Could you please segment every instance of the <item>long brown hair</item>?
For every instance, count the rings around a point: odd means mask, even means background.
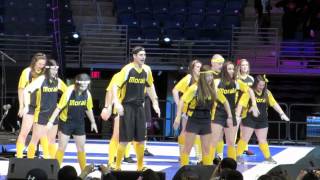
[[[188,73],[192,76],[191,80],[191,84],[195,83],[197,81],[198,77],[195,77],[194,72],[193,74],[193,70],[196,64],[199,63],[202,65],[202,63],[198,60],[196,59],[192,61],[189,63],[188,69]]]
[[[58,82],[58,72],[56,76],[57,77],[51,78],[50,72],[50,68],[45,68],[45,72],[44,73],[45,77],[52,80],[52,83],[55,83],[57,86]],[[57,62],[55,60],[51,59],[50,59],[48,60],[47,61],[46,66],[58,66]]]
[[[252,86],[252,89],[255,90],[257,89],[257,86],[260,81],[264,81],[265,82],[265,86],[262,92],[263,96],[266,97],[267,97],[267,82],[266,78],[262,75],[258,75],[256,76],[255,77],[254,82]]]
[[[31,74],[33,78],[35,78],[43,74],[45,70],[45,68],[42,69],[41,73],[37,73],[35,70],[35,66],[36,64],[39,60],[43,60],[47,61],[47,58],[45,54],[43,53],[37,52],[39,53],[34,54],[32,58],[31,62],[29,66],[31,69]]]
[[[211,101],[214,102],[216,98],[215,91],[215,87],[214,82],[212,79],[212,83],[209,85],[206,79],[206,76],[210,73],[211,67],[207,65],[203,65],[205,66],[202,66],[200,72],[200,76],[197,84],[198,86],[197,95],[198,93],[197,100],[197,104],[204,105],[206,104],[209,97],[211,97]]]
[[[225,83],[229,82],[230,83],[235,82],[236,76],[235,72],[233,77],[232,77],[229,75],[227,67],[231,64],[234,65],[234,63],[230,61],[226,61],[223,65],[221,73],[221,82]]]

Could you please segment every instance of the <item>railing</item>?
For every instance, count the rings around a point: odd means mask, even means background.
[[[130,39],[129,44],[129,49],[131,49],[135,46],[142,46],[146,49],[147,57],[147,64],[153,66],[157,66],[158,69],[162,69],[161,68],[169,70],[171,69],[176,70],[180,68],[185,68],[188,64],[188,62],[196,58],[203,61],[208,64],[212,55],[218,53],[222,55],[227,58],[229,57],[230,47],[230,41],[203,41],[179,40],[175,40],[166,45],[162,44],[159,40],[151,39]]]
[[[232,30],[232,45],[231,54],[234,59],[244,58],[249,60],[251,63],[251,67],[252,71],[278,71],[277,50],[278,52],[278,29],[274,28],[260,28],[258,29],[254,28],[234,27]]]
[[[281,42],[280,45],[279,59],[279,63],[280,69],[289,69],[287,68],[298,70],[307,69],[311,69],[320,68],[320,42]]]
[[[227,59],[247,58],[251,63],[251,69],[253,73],[270,73],[313,74],[317,73],[320,66],[320,43],[312,42],[283,42],[279,43],[276,29],[233,28],[232,41],[205,41],[175,40],[164,46],[158,40],[152,39],[127,39],[127,26],[117,25],[95,24],[85,24],[82,29],[81,33],[82,43],[77,46],[65,45],[64,48],[66,63],[67,67],[119,68],[128,62],[131,57],[130,50],[135,46],[140,45],[145,47],[147,52],[147,64],[152,65],[154,70],[178,70],[186,67],[189,61],[195,58],[199,59],[207,64],[213,54],[217,53],[221,54]],[[53,41],[52,37],[46,36],[38,36],[0,35],[0,48],[19,61],[18,65],[24,66],[28,64],[31,57],[35,52],[43,52],[48,54],[52,54]]]
[[[8,63],[7,65],[10,66],[14,65],[15,66],[24,66],[29,65],[31,58],[35,53],[40,52],[47,53],[45,54],[51,55],[52,53],[53,41],[52,37],[48,36],[36,36],[16,35],[0,35],[0,49],[6,53],[17,61],[17,63],[15,64]]]
[[[127,59],[127,26],[114,25],[96,24],[84,24],[81,34],[82,42],[80,46],[81,54],[81,62],[83,67],[98,67],[96,66],[107,67],[111,64],[125,64]]]
[[[96,0],[92,0],[94,5],[96,6],[97,18],[97,20],[98,24],[102,24],[102,20],[101,9],[100,5]]]
[[[312,115],[316,116],[320,116],[320,104],[307,104],[298,103],[294,104],[289,105],[289,114],[291,118],[290,125],[290,134],[289,139],[292,140],[296,141],[315,140],[313,139],[308,139],[307,134],[307,122],[303,121],[301,121],[301,117],[302,118],[306,120],[308,115],[309,116],[313,116]]]

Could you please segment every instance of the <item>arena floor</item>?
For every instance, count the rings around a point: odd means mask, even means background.
[[[273,157],[279,164],[269,164],[264,162],[262,154],[257,145],[250,145],[249,149],[255,152],[256,156],[245,156],[246,163],[242,165],[238,165],[238,170],[242,172],[245,180],[256,180],[260,175],[264,174],[274,167],[280,164],[289,164],[294,163],[303,157],[311,151],[314,147],[280,146],[270,146],[270,150]],[[155,142],[148,142],[147,144],[148,150],[156,156],[145,157],[145,166],[156,171],[164,171],[166,174],[166,179],[170,180],[179,168],[178,155],[178,145],[174,142]],[[87,140],[86,148],[87,156],[87,163],[102,164],[106,164],[108,157],[108,140]],[[72,140],[68,146],[65,155],[63,165],[73,165],[79,173],[80,169],[77,160],[77,156],[75,144]],[[6,179],[8,164],[8,160],[0,160],[0,179]],[[123,163],[122,170],[136,170],[136,164],[127,164]],[[8,151],[15,151],[15,145],[7,145],[6,147]],[[194,152],[193,150],[191,153],[191,163],[195,163]],[[100,176],[98,171],[97,171],[90,174],[91,176],[98,177]],[[135,159],[133,148],[131,148],[131,156]]]

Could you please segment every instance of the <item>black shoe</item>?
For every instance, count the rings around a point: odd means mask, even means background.
[[[151,152],[147,151],[149,150],[147,149],[144,150],[144,155],[147,156],[154,156]]]
[[[254,152],[249,150],[246,150],[242,153],[249,156],[255,156],[255,153]]]
[[[213,161],[213,163],[214,165],[218,165],[221,161],[220,157],[215,157]]]
[[[136,161],[131,158],[133,157],[125,157],[123,161],[123,162],[128,163],[136,163]]]

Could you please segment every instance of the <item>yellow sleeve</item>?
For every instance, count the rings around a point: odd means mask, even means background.
[[[185,92],[181,98],[181,100],[187,104],[188,104],[192,101],[196,94],[197,89],[197,85],[195,84],[191,86],[190,86],[186,92]]]
[[[190,84],[191,78],[191,76],[192,75],[188,74],[180,80],[175,86],[174,89],[178,90],[180,92],[184,93],[188,88]]]
[[[67,104],[71,95],[74,90],[74,85],[70,85],[70,86],[66,88],[66,89],[63,93],[57,106],[59,109],[63,109]]]
[[[221,102],[223,105],[227,100],[223,93],[221,92],[223,91],[217,91],[217,101]]]
[[[131,69],[132,68],[133,68],[131,64],[129,64],[127,65],[121,69],[121,70],[115,81],[115,86],[116,84],[119,88],[122,87],[122,86],[126,81],[128,77],[128,74]]]
[[[217,102],[214,102],[213,106],[212,104],[211,113],[211,120],[214,120],[216,108],[217,106]]]
[[[58,81],[58,88],[63,94],[67,89],[67,87],[65,83],[59,78]]]
[[[273,107],[276,103],[277,105],[277,103],[272,94],[269,90],[267,90],[268,98],[268,102],[269,106]]]
[[[88,93],[87,104],[87,110],[92,110],[93,106],[93,102],[91,94],[88,90],[87,93]]]
[[[226,97],[225,96],[221,90],[219,90],[217,91],[217,95],[216,99],[217,98],[213,105],[212,104],[211,113],[211,120],[214,120],[216,108],[217,106],[217,101],[218,101],[223,104],[227,101]]]
[[[113,77],[112,77],[110,82],[106,89],[106,91],[108,91],[112,90],[112,88],[114,85],[118,77],[119,73],[119,72],[115,74],[114,73]]]
[[[27,86],[29,82],[29,78],[28,77],[30,73],[30,68],[25,68],[22,72],[20,76],[18,85],[18,89],[22,89],[26,87]]]
[[[41,88],[42,85],[45,79],[45,77],[46,76],[42,75],[40,76],[25,87],[24,91],[27,91],[28,93],[32,93],[36,90],[40,88]]]
[[[152,72],[149,66],[146,67],[148,67],[147,70],[147,83],[149,87],[153,85],[154,80],[153,77]]]
[[[241,80],[238,79],[237,82],[239,85],[239,87],[240,91],[244,92],[244,93],[248,91],[249,90],[249,86]]]
[[[240,98],[239,103],[242,107],[247,107],[250,99],[250,96],[248,92],[245,93],[244,92]]]

